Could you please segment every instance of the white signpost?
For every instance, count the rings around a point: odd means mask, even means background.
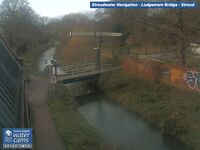
[[[52,76],[51,75],[50,80],[52,84],[56,84],[57,82],[57,76]]]

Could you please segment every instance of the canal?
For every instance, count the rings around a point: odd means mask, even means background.
[[[39,66],[39,71],[42,73],[46,73],[46,70],[48,65],[52,65],[51,60],[51,58],[52,60],[55,54],[55,48],[53,47],[51,48],[50,48],[44,52],[43,53],[39,60],[39,64],[38,68]]]
[[[175,141],[168,137],[164,136],[156,129],[155,129],[143,120],[139,118],[136,114],[129,112],[121,107],[121,106],[113,102],[107,97],[103,94],[99,92],[96,92],[78,97],[77,100],[79,104],[79,110],[83,117],[101,134],[106,144],[111,145],[115,148],[122,150],[189,150],[185,146]]]

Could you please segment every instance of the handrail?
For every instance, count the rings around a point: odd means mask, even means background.
[[[22,107],[20,108],[22,108],[21,113],[21,126],[27,128],[29,128],[31,125],[30,110],[29,97],[28,92],[29,94],[28,89],[28,85],[26,84],[28,84],[26,80],[21,81],[23,82],[22,85],[22,104],[21,102]]]
[[[68,65],[60,66],[64,68],[66,67],[69,68],[79,67],[90,66],[91,65],[92,66],[97,64],[94,63],[91,63],[87,64],[80,64]]]
[[[77,72],[73,72],[73,74],[63,74],[57,75],[58,79],[58,80],[62,81],[61,80],[73,78],[85,77],[86,76],[99,74],[115,70],[121,68],[121,66],[117,66],[113,67],[109,66],[111,67],[103,68],[99,68],[96,70],[92,70]]]
[[[114,67],[116,67],[111,64],[107,64],[105,65],[97,66],[95,65],[83,68],[77,67],[76,67],[72,69],[72,68],[65,70],[61,70],[61,72],[58,71],[58,76],[61,75],[76,74],[84,72],[88,72],[100,70],[105,70],[110,69]],[[61,67],[57,68],[58,69]]]
[[[55,69],[50,69],[54,72],[51,73],[51,76],[56,76],[57,80],[58,81],[69,80],[79,78],[83,78],[89,76],[97,75],[103,73],[115,70],[121,68],[121,65],[105,64],[101,64],[103,65],[98,66],[94,63],[91,63],[87,64],[81,64],[66,66],[68,65],[60,66],[57,65],[56,68],[57,69],[55,73]]]
[[[96,70],[104,68],[110,68],[113,66],[102,66],[104,67],[100,66],[102,67],[96,67],[95,65],[95,67],[81,68],[77,68],[64,71],[65,73],[77,71],[83,71],[92,70]]]

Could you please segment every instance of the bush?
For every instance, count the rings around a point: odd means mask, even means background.
[[[188,134],[189,130],[189,128],[186,123],[183,123],[179,121],[178,120],[174,115],[171,115],[171,116],[163,121],[163,127],[161,128],[163,132],[164,133],[171,136],[176,138],[176,139],[180,140],[186,136]]]

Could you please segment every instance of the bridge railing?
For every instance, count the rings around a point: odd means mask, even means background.
[[[105,72],[105,71],[113,69],[114,66],[111,64],[109,64],[97,66],[94,64],[90,65],[79,65],[71,67],[67,66],[65,67],[57,68],[58,70],[58,76],[64,76],[62,75],[66,76],[69,75],[82,74],[90,72],[90,73],[93,72],[99,71],[101,72]],[[60,72],[59,70],[60,68]]]
[[[105,72],[103,71],[109,70],[113,68],[113,65],[111,64],[109,64],[97,66],[94,64],[90,64],[88,65],[81,65],[67,66],[57,67],[57,74],[58,76],[63,75],[61,76],[65,75],[63,76],[78,74],[83,73],[96,71],[100,71]]]
[[[60,66],[60,69],[61,67],[64,71],[66,69],[67,70],[68,69],[79,68],[92,66],[96,66],[96,64],[94,63],[82,63],[84,64],[80,64],[68,65]]]
[[[118,69],[122,68],[121,67],[121,65],[119,65],[105,64],[100,66],[92,65],[90,66],[86,68],[87,67],[77,67],[73,69],[71,68],[67,70],[64,70],[66,71],[59,74],[57,74],[57,81],[64,81],[69,80],[78,79],[90,76],[97,75],[103,73],[108,72]]]
[[[66,66],[56,67],[61,70],[63,71],[61,72],[72,72],[72,71],[81,69],[94,68],[96,65],[93,63],[89,63],[91,64],[87,64],[75,65]]]

